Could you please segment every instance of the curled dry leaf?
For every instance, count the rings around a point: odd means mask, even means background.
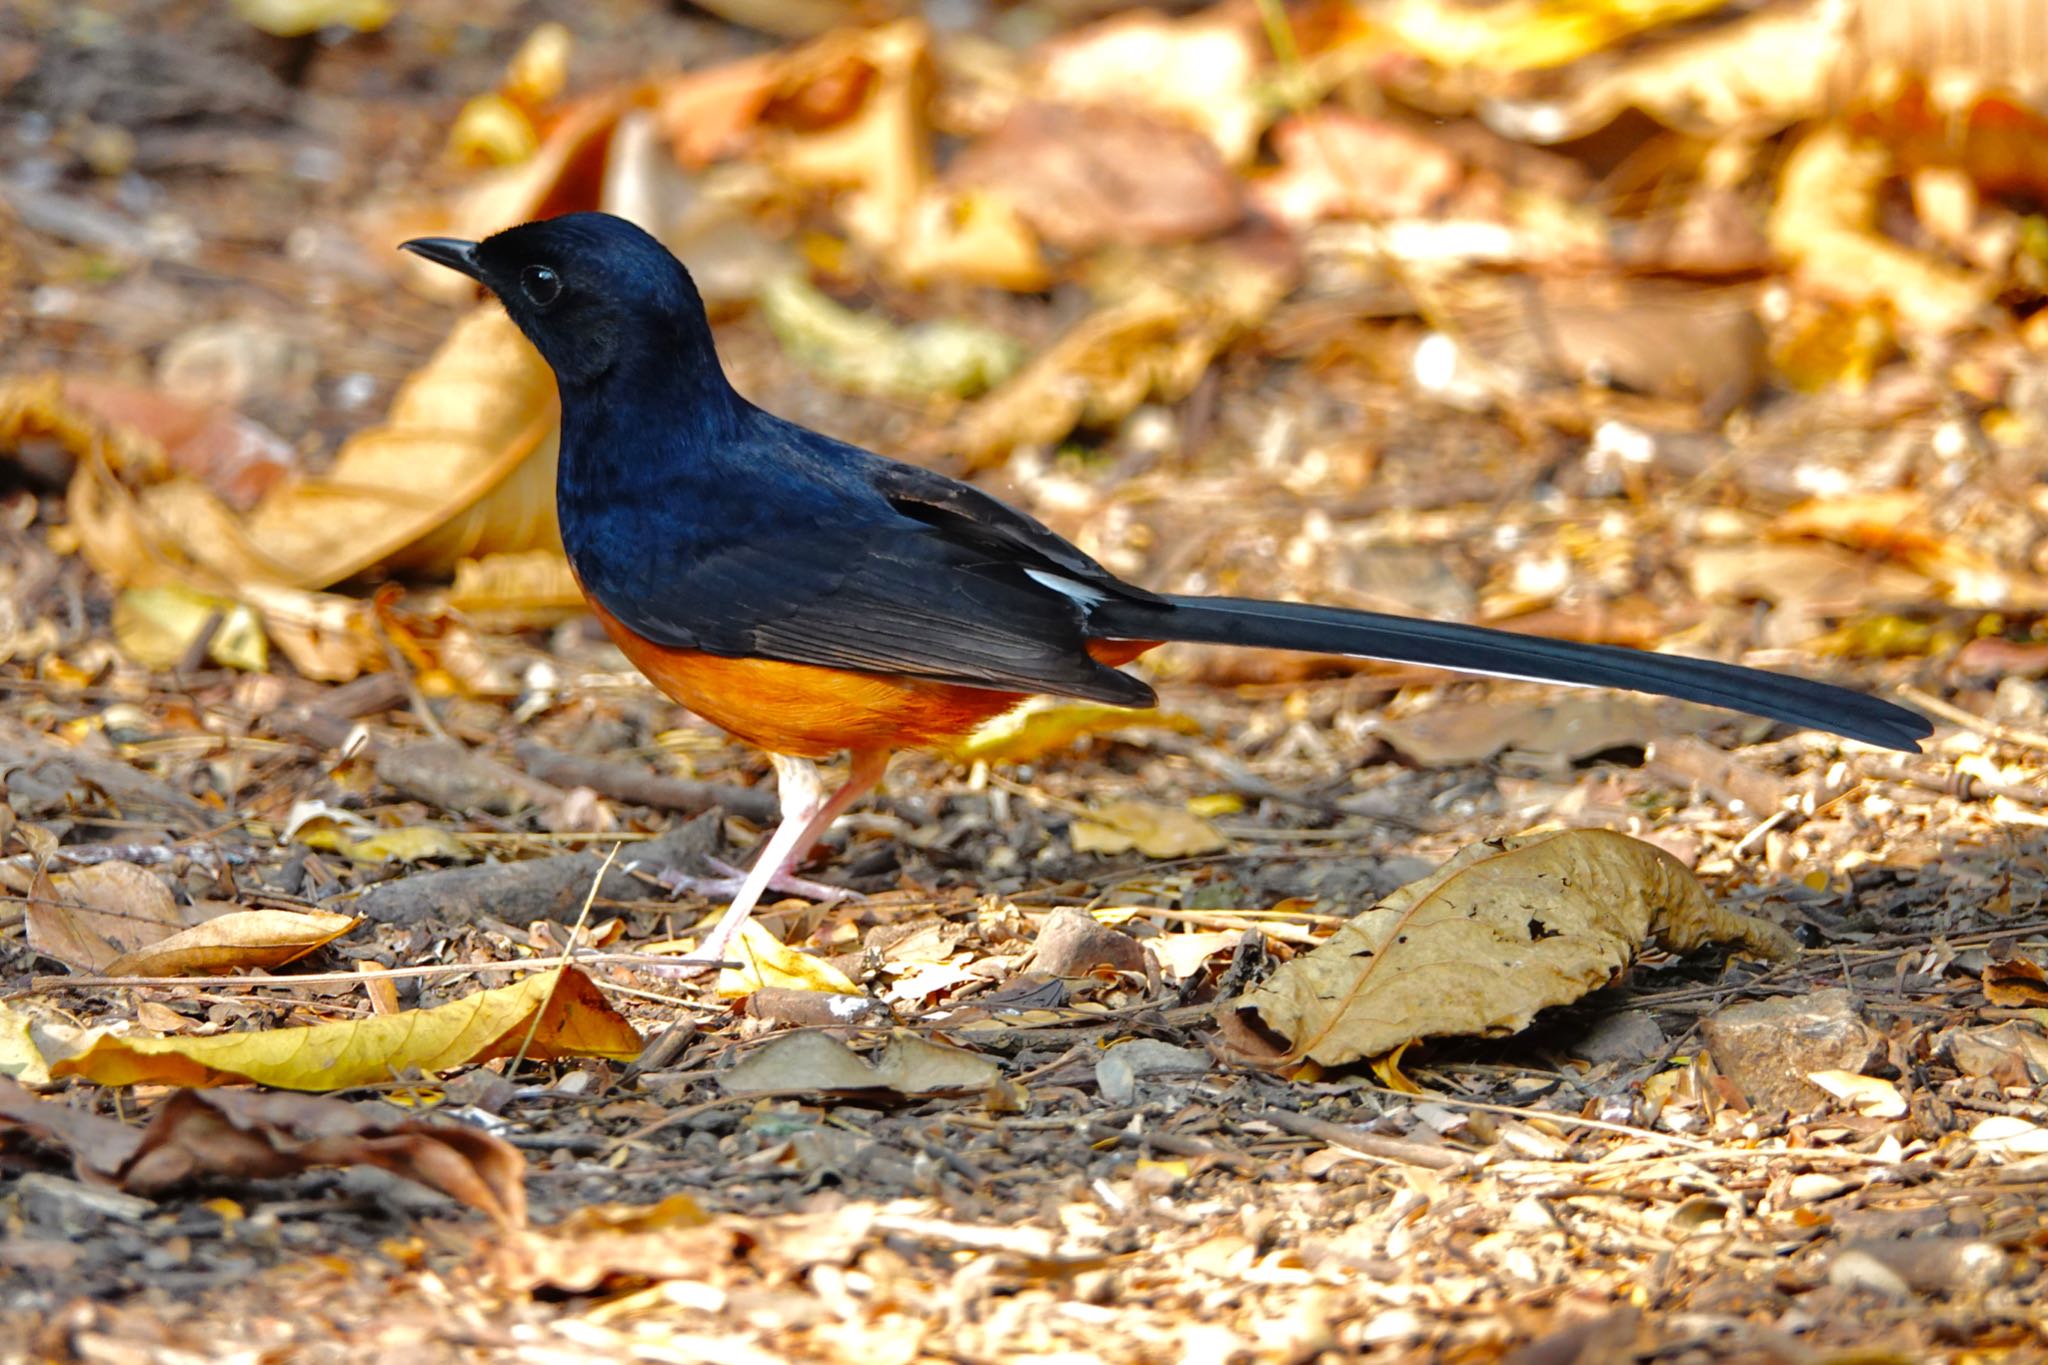
[[[400,391],[385,422],[348,440],[326,476],[290,478],[276,486],[243,521],[198,481],[175,476],[131,486],[103,462],[82,464],[71,486],[70,505],[81,551],[101,574],[119,585],[185,583],[243,596],[248,585],[307,589],[327,586],[374,566],[443,574],[464,557],[558,546],[551,492],[556,449],[554,388],[544,364],[496,305],[471,313]]]
[[[1291,1042],[1290,1058],[1306,1057],[1326,1066],[1379,1056],[1425,1037],[1472,1034],[1495,1036],[1520,1030],[1542,1009],[1574,1001],[1612,979],[1648,939],[1679,951],[1710,942],[1729,942],[1744,951],[1782,957],[1796,951],[1788,934],[1769,923],[1717,908],[1684,865],[1654,846],[1609,831],[1583,830],[1473,845],[1430,876],[1401,889],[1339,930],[1326,944],[1285,966],[1237,1004]]]
[[[571,967],[532,974],[511,986],[485,991],[434,1008],[308,1027],[246,1032],[203,1038],[110,1037],[98,1032],[85,1036],[73,1052],[50,1063],[52,1077],[78,1076],[106,1086],[161,1083],[197,1086],[252,1083],[290,1090],[328,1091],[375,1083],[412,1070],[432,1074],[462,1065],[521,1052],[534,1059],[587,1055],[625,1060],[638,1055],[643,1041],[587,976]]]
[[[0,1132],[13,1127],[69,1152],[81,1177],[150,1197],[203,1178],[248,1181],[275,1178],[318,1167],[372,1165],[441,1192],[484,1213],[505,1228],[519,1228],[525,1223],[524,1161],[517,1149],[493,1136],[458,1125],[381,1121],[360,1107],[331,1099],[301,1095],[178,1091],[157,1107],[146,1126],[138,1129],[55,1101],[39,1100],[14,1082],[0,1077]]]
[[[739,1062],[718,1074],[720,1088],[728,1094],[885,1090],[904,1095],[984,1091],[1001,1079],[1001,1069],[992,1061],[976,1053],[935,1044],[908,1032],[894,1032],[882,1050],[870,1060],[825,1033],[807,1030],[779,1036],[748,1052]]]
[[[325,912],[266,909],[224,913],[125,954],[104,965],[108,975],[165,976],[216,974],[242,968],[272,968],[289,963],[340,937],[362,922],[358,917]]]

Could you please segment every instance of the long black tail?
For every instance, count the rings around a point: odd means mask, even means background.
[[[1620,688],[1690,700],[1819,729],[1901,751],[1919,752],[1917,741],[1931,734],[1931,723],[1911,710],[1844,688],[1741,666],[1613,646],[1578,643],[1472,626],[1338,608],[1223,597],[1167,597],[1163,604],[1112,598],[1092,606],[1088,618],[1089,634],[1105,637],[1193,642],[1336,654],[1544,682]]]

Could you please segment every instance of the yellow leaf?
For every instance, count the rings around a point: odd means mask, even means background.
[[[1191,814],[1205,819],[1241,813],[1245,808],[1243,797],[1231,792],[1220,792],[1190,799],[1185,805]]]
[[[38,1087],[50,1084],[48,1065],[31,1032],[33,1017],[0,1004],[0,1077],[9,1077],[29,1086]]]
[[[328,912],[264,909],[225,913],[123,955],[105,966],[107,975],[138,976],[212,975],[240,968],[272,968],[292,962],[360,925],[361,918]]]
[[[452,124],[447,141],[450,158],[464,165],[512,165],[526,160],[538,151],[541,141],[530,117],[518,104],[499,92],[488,92],[468,99]]]
[[[1502,0],[1478,6],[1441,0],[1398,0],[1375,15],[1402,46],[1439,66],[1505,72],[1537,70],[1563,65],[1620,43],[1634,34],[1720,9],[1726,0]]]
[[[1190,1162],[1183,1160],[1158,1160],[1141,1158],[1136,1164],[1136,1170],[1160,1172],[1179,1180],[1186,1180],[1192,1173]]]
[[[112,623],[115,642],[129,657],[148,668],[162,669],[177,665],[190,653],[202,630],[212,627],[206,656],[221,666],[262,673],[268,665],[268,642],[255,613],[246,605],[181,586],[126,589],[116,600]]]
[[[1386,1054],[1372,1059],[1371,1068],[1375,1075],[1386,1088],[1411,1095],[1420,1095],[1426,1093],[1400,1070],[1400,1059],[1411,1044],[1404,1042],[1401,1046]]]
[[[346,27],[361,32],[371,32],[381,28],[395,15],[393,0],[232,0],[233,8],[244,21],[266,33],[279,37],[301,37],[329,27]]]
[[[1074,821],[1068,835],[1075,851],[1117,854],[1135,848],[1149,857],[1167,859],[1187,857],[1222,850],[1228,842],[1210,823],[1184,809],[1133,800],[1108,802],[1091,809],[1088,818]]]
[[[954,756],[964,763],[983,762],[1006,764],[1031,763],[1091,736],[1132,729],[1162,729],[1184,734],[1200,734],[1200,725],[1189,717],[1156,709],[1136,709],[1041,697],[987,721],[951,748]]]
[[[168,1084],[194,1086],[251,1083],[298,1091],[333,1091],[382,1082],[407,1072],[436,1073],[520,1051],[534,1060],[587,1055],[624,1061],[638,1055],[643,1041],[585,974],[570,967],[530,975],[511,986],[481,992],[431,1009],[307,1027],[247,1032],[200,1038],[118,1038],[93,1033],[78,1050],[51,1063],[52,1077],[77,1076],[102,1085]]]
[[[441,827],[422,825],[384,831],[354,841],[341,851],[354,860],[366,862],[398,861],[408,863],[429,860],[469,861],[473,856],[472,850],[459,836]]]
[[[858,987],[828,961],[785,945],[759,924],[748,920],[726,955],[746,965],[719,971],[715,992],[726,999],[744,996],[766,987],[851,995],[861,994]]]

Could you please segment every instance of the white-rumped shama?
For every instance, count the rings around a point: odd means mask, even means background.
[[[1123,581],[1036,520],[966,484],[824,436],[756,408],[728,384],[699,294],[682,264],[650,234],[614,215],[577,213],[507,229],[483,241],[417,238],[403,248],[474,278],[495,294],[556,373],[562,407],[557,510],[568,558],[593,610],[619,648],[668,696],[774,758],[783,817],[723,916],[689,961],[717,961],[764,891],[784,884],[834,818],[880,779],[892,750],[951,741],[1035,693],[1132,706],[1152,704],[1153,688],[1118,668],[1161,641],[1188,641],[1345,655],[1547,682],[1625,688],[1721,706],[1911,752],[1932,728],[1919,714],[1848,689],[1712,661],[1345,609],[1249,599],[1160,595]],[[850,778],[827,798],[811,760],[848,750]]]

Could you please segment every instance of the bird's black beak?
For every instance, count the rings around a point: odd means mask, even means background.
[[[400,243],[400,248],[482,282],[481,267],[477,259],[478,243],[468,240],[439,237],[422,237]]]

